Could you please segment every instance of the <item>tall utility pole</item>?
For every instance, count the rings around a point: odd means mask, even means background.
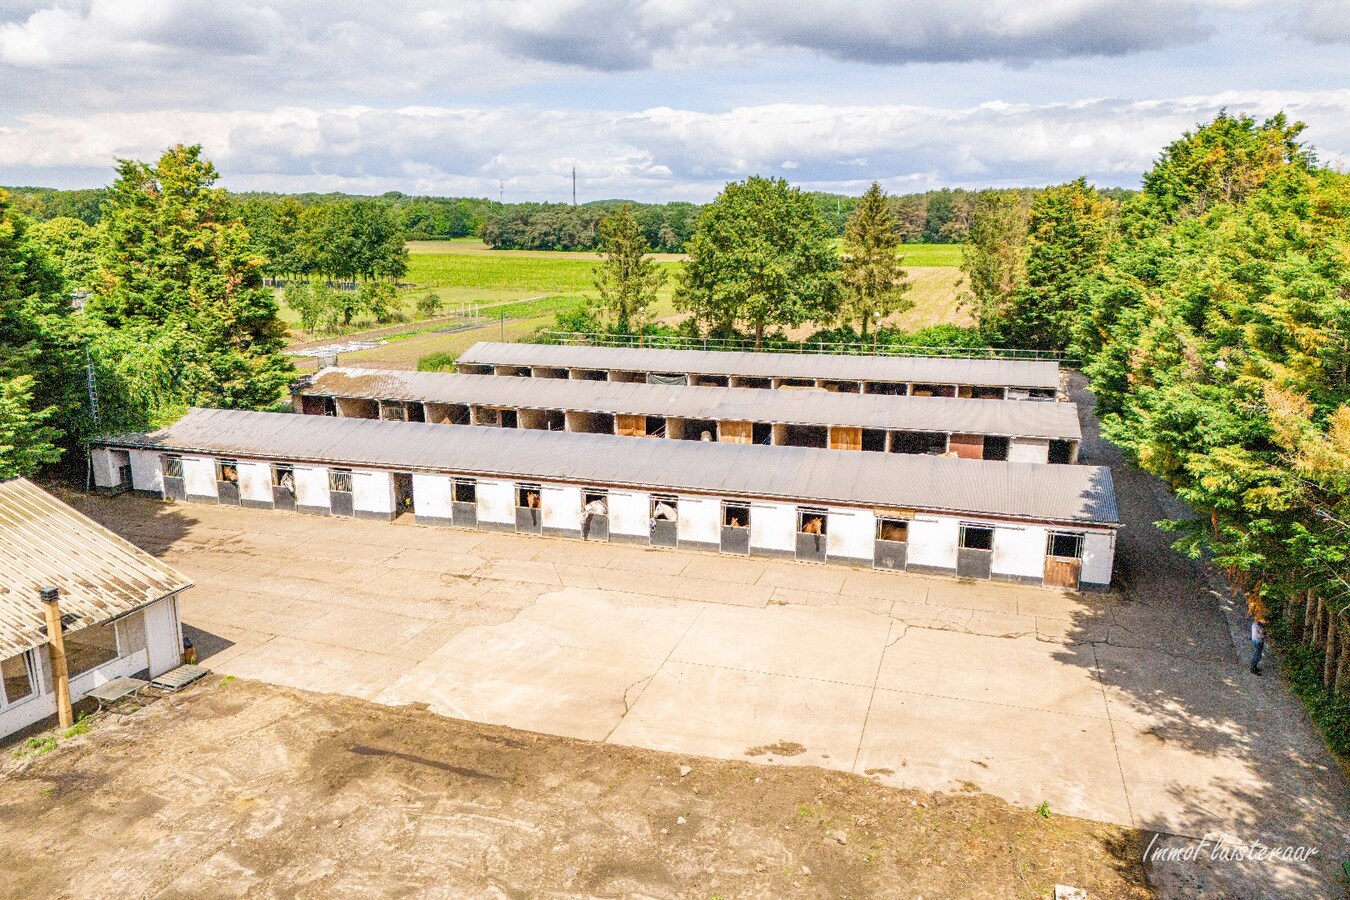
[[[576,170],[575,166],[572,167],[572,202],[574,207],[577,207]]]
[[[499,203],[504,203],[504,180],[499,179]]]

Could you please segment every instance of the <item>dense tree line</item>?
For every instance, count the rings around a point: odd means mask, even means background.
[[[273,291],[263,286],[264,258],[222,191],[214,187],[218,173],[197,147],[176,146],[153,163],[125,159],[118,164],[116,181],[104,192],[97,227],[64,216],[33,224],[0,192],[0,440],[0,478],[31,474],[98,433],[149,428],[176,417],[189,405],[241,408],[263,408],[276,402],[295,371],[282,352],[285,337]],[[97,401],[98,420],[89,396],[91,379]],[[92,240],[92,253],[71,253],[71,247],[87,247]],[[82,311],[72,300],[85,296]]]
[[[1211,556],[1246,592],[1253,616],[1269,618],[1290,640],[1289,653],[1327,699],[1313,710],[1343,751],[1350,747],[1350,422],[1350,201],[1350,176],[1321,167],[1300,139],[1302,127],[1278,115],[1264,122],[1225,113],[1166,147],[1138,193],[1119,202],[1079,180],[1047,190],[1020,204],[987,193],[978,196],[965,263],[973,303],[984,337],[997,343],[1063,349],[1082,360],[1096,396],[1105,434],[1147,470],[1160,476],[1202,517],[1174,524],[1182,550]]]
[[[699,207],[693,204],[678,202],[656,205],[606,201],[576,206],[565,204],[510,204],[486,215],[479,236],[488,246],[498,249],[588,251],[599,249],[604,239],[599,228],[603,219],[621,207],[629,207],[649,247],[659,252],[682,252],[691,234]]]

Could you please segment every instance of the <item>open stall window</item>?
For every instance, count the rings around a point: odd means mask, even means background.
[[[104,625],[92,625],[76,631],[65,632],[64,639],[69,675],[74,677],[118,658],[120,654],[117,627],[114,622]]]
[[[1052,464],[1070,464],[1073,460],[1073,441],[1052,438],[1049,442],[1048,453],[1048,462]]]
[[[865,382],[863,391],[865,394],[891,396],[904,396],[908,394],[908,384],[904,383],[890,382]]]
[[[228,484],[237,485],[239,480],[238,467],[238,462],[234,459],[222,459],[216,460],[216,473],[217,481],[223,484]]]
[[[748,529],[750,525],[750,505],[724,502],[722,509],[722,526],[729,528],[743,528]]]
[[[908,520],[893,518],[877,518],[877,540],[904,543],[908,543],[908,530],[909,524]]]
[[[476,490],[477,485],[475,479],[465,478],[456,478],[453,484],[453,501],[460,503],[477,503]]]
[[[541,489],[539,484],[522,484],[517,484],[516,493],[516,508],[521,509],[539,509],[541,502]]]
[[[0,661],[0,707],[15,704],[32,697],[36,694],[31,657],[31,652],[26,652]]]
[[[984,526],[963,524],[960,528],[960,541],[959,545],[961,549],[987,551],[992,551],[994,528]]]
[[[279,488],[285,491],[290,497],[295,498],[295,482],[293,466],[285,464],[274,464],[271,468],[271,483],[274,488]]]
[[[1010,438],[1005,436],[985,435],[983,441],[983,459],[993,461],[1007,461],[1009,454]]]
[[[1069,533],[1053,532],[1048,536],[1047,555],[1058,558],[1073,559],[1082,559],[1083,535],[1079,533]]]

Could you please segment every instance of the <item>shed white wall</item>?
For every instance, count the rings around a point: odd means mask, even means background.
[[[144,635],[149,670],[152,678],[177,667],[182,661],[182,638],[180,621],[175,595],[162,599],[144,609],[141,615],[144,626]]]
[[[909,525],[907,556],[907,565],[916,565],[955,569],[959,536],[959,521],[953,518],[941,517],[916,517]]]
[[[831,509],[828,516],[827,529],[827,553],[829,557],[855,559],[869,563],[874,557],[875,523],[875,515],[870,511]]]
[[[1049,451],[1049,440],[1017,437],[1011,439],[1009,443],[1008,461],[1047,464]]]
[[[796,505],[773,503],[754,503],[751,508],[750,525],[750,543],[752,549],[776,550],[795,553]]]
[[[642,493],[611,491],[609,495],[609,530],[611,534],[621,534],[646,537],[650,535],[650,500],[648,494]]]
[[[96,448],[91,453],[91,465],[94,485],[98,487],[113,487],[118,486],[120,478],[117,465],[113,457],[114,451],[106,448]]]
[[[293,470],[295,485],[297,506],[329,509],[331,505],[328,482],[328,472],[325,467],[297,466]]]
[[[238,481],[241,499],[272,503],[271,467],[269,463],[252,461],[240,461],[237,468],[239,481]]]
[[[1080,582],[1098,585],[1107,585],[1111,582],[1115,544],[1115,531],[1108,532],[1086,532],[1084,537],[1082,562],[1080,572]]]
[[[480,522],[504,523],[514,525],[515,521],[515,487],[513,482],[484,479],[479,479],[477,483],[478,518]]]
[[[357,511],[385,514],[392,514],[394,507],[393,485],[390,473],[381,471],[353,471],[352,478],[353,508]]]
[[[218,497],[214,457],[185,456],[182,461],[185,491],[188,496]]]
[[[163,493],[163,484],[161,455],[158,451],[132,450],[129,453],[132,470],[133,487],[137,490]]]
[[[448,520],[452,517],[453,480],[450,476],[414,473],[412,477],[414,511],[415,517]]]
[[[678,537],[680,541],[689,541],[707,544],[720,544],[720,502],[714,499],[680,496],[679,503]]]
[[[576,487],[545,484],[541,486],[542,527],[546,529],[558,529],[577,532],[581,531],[581,490]]]
[[[991,566],[991,571],[996,574],[1040,579],[1044,575],[1047,528],[1038,526],[1009,526],[999,525],[995,529]]]

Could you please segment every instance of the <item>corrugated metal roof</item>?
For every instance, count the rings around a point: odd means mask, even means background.
[[[737,388],[671,386],[640,383],[607,382],[329,367],[311,378],[300,390],[301,394],[496,406],[516,408],[672,416],[684,418],[818,425],[836,425],[895,430],[935,431],[1057,439],[1081,440],[1081,432],[1075,404],[1067,403],[869,395],[810,390],[749,390]]]
[[[44,609],[36,591],[41,587],[58,587],[62,614],[76,616],[68,631],[111,620],[192,585],[185,576],[60,501],[24,478],[0,482],[0,658],[7,658],[46,643]]]
[[[997,462],[887,453],[854,452],[656,439],[648,441],[616,436],[224,410],[193,410],[173,426],[153,433],[104,438],[98,444],[255,458],[528,479],[552,480],[855,505],[901,507],[1067,522],[1117,523],[1118,519],[1110,471],[1103,467]]]
[[[469,348],[457,359],[460,364],[516,365],[587,368],[623,371],[798,378],[886,381],[1059,389],[1058,362],[1038,360],[982,359],[742,352],[481,342]]]

